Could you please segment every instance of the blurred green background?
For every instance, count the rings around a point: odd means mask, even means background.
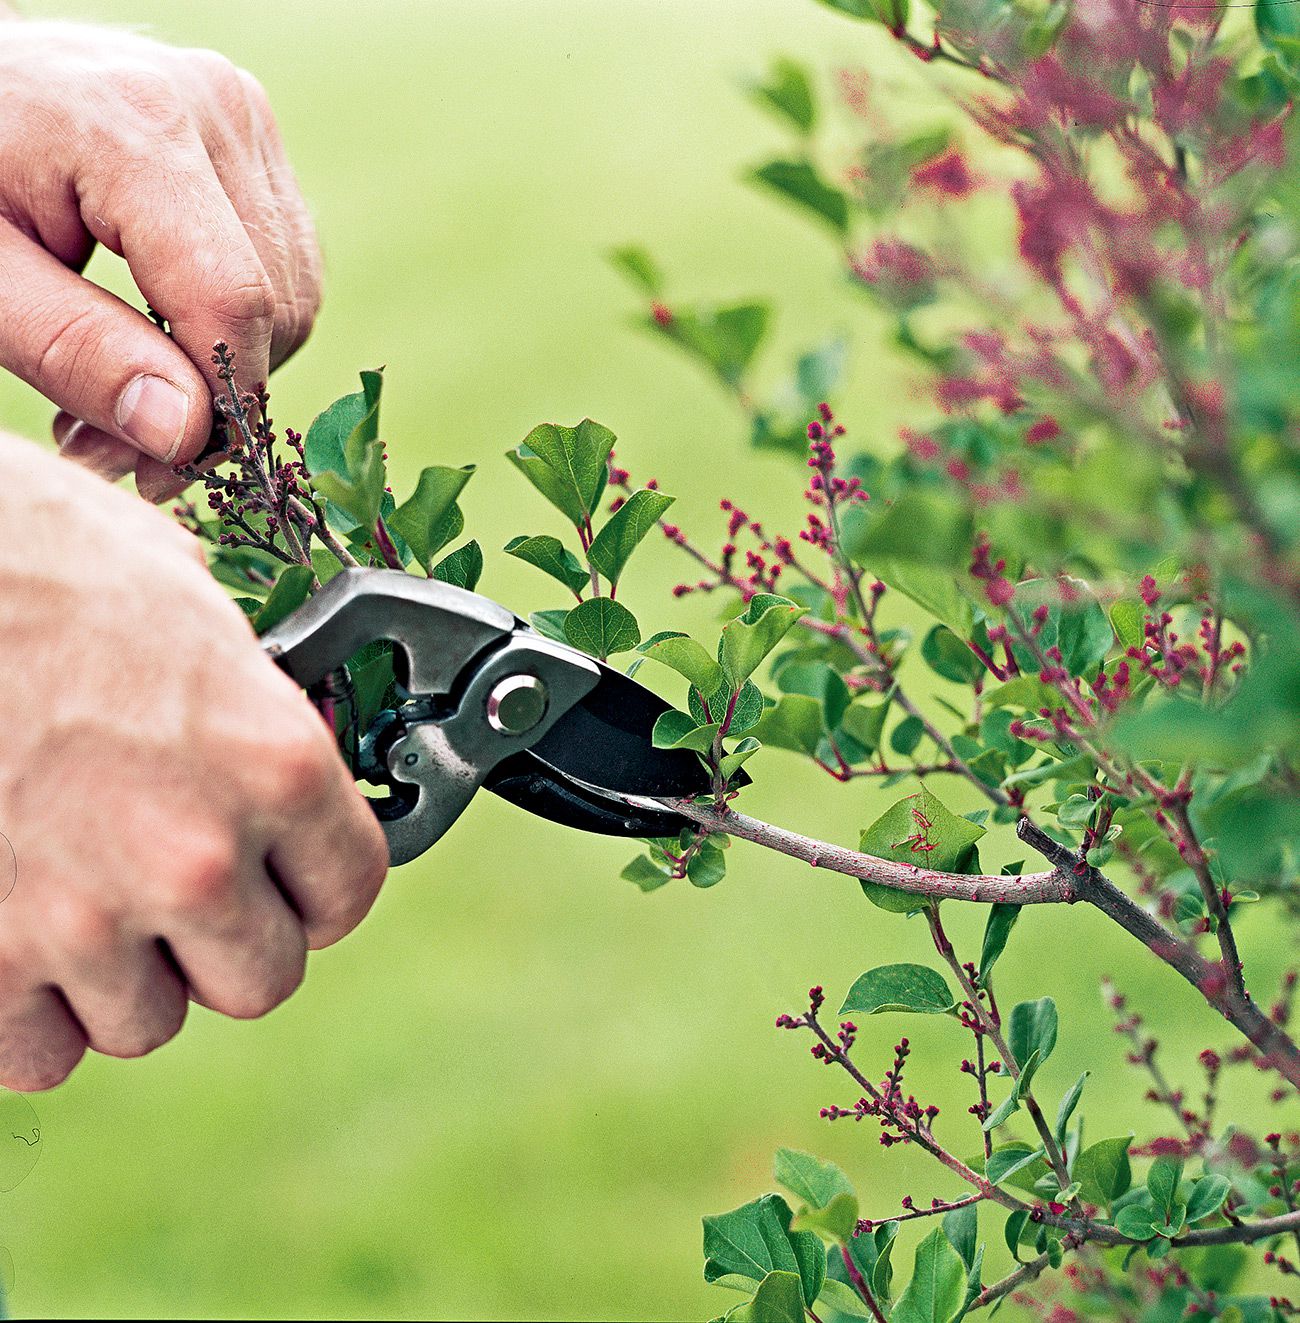
[[[30,1315],[707,1319],[739,1298],[702,1283],[699,1220],[770,1188],[771,1150],[784,1143],[833,1157],[858,1181],[867,1215],[888,1214],[902,1193],[951,1192],[912,1151],[880,1149],[874,1130],[819,1122],[817,1107],[853,1097],[771,1021],[820,981],[834,1000],[871,963],[927,957],[924,930],[866,905],[852,883],[737,844],[726,883],[706,893],[678,883],[646,897],[617,877],[633,846],[564,832],[482,796],[435,853],[394,874],[371,919],[339,947],[314,956],[304,990],[262,1023],[230,1023],[196,1009],[182,1037],[145,1061],[89,1060],[63,1088],[36,1099],[45,1151],[30,1179],[0,1201],[0,1238],[16,1262],[15,1312]],[[501,455],[537,421],[595,417],[618,432],[620,460],[679,495],[676,518],[711,541],[721,494],[792,525],[802,481],[794,463],[749,452],[740,419],[703,375],[628,327],[634,301],[601,256],[614,243],[643,242],[666,264],[682,297],[772,296],[781,311],[767,369],[835,330],[853,335],[854,366],[841,413],[860,445],[884,447],[924,406],[885,354],[881,323],[842,286],[834,247],[740,181],[741,169],[784,141],[739,89],[778,52],[809,62],[828,92],[835,68],[868,65],[900,114],[928,113],[935,94],[882,35],[803,0],[410,0],[178,3],[162,0],[32,0],[28,12],[132,25],[174,43],[219,47],[266,84],[322,234],[328,269],[325,312],[311,343],[274,383],[276,419],[301,426],[370,366],[387,364],[386,427],[399,493],[425,462],[479,463],[464,506],[490,561],[482,588],[521,610],[557,605],[540,574],[492,552],[514,533],[561,530]],[[1172,1074],[1219,1034],[1198,998],[1146,960],[1124,975],[1128,941],[1089,911],[1027,913],[1003,965],[1004,999],[1053,992],[1062,1006],[1062,1047],[1041,1078],[1049,1097],[1070,1085],[1080,1055],[1094,1068],[1084,1106],[1092,1137],[1148,1127],[1095,989],[1107,970],[1176,1028]],[[847,843],[898,794],[835,783],[779,751],[765,755],[746,803],[760,815]],[[883,1071],[888,1046],[905,1027],[917,1045],[910,1087],[942,1105],[956,1147],[977,1147],[955,1024],[868,1021],[862,1058]],[[667,596],[683,566],[658,544],[637,561],[625,594],[652,629],[705,624],[711,604]],[[51,410],[11,381],[0,383],[3,422],[42,436]],[[1260,953],[1245,926],[1251,972],[1267,987],[1283,954]],[[951,925],[970,945],[984,915],[964,912]],[[100,254],[90,273],[120,287],[120,271]],[[1007,838],[988,847],[994,864],[1022,856]],[[976,806],[957,786],[945,787],[954,808]],[[1228,1116],[1260,1103],[1235,1095]],[[982,1229],[1000,1246],[1000,1218]]]

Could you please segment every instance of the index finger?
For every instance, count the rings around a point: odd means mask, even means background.
[[[134,162],[116,163],[111,177],[86,179],[81,188],[83,218],[93,237],[125,258],[136,284],[153,309],[167,319],[173,338],[218,393],[224,389],[212,360],[213,344],[220,340],[230,345],[240,386],[247,390],[267,382],[275,302],[271,281],[197,134],[188,130],[140,152]],[[190,419],[174,463],[189,463],[203,450],[211,434],[211,414]]]

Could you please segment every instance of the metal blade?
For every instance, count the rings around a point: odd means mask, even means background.
[[[563,776],[526,751],[501,762],[483,784],[493,793],[532,814],[573,829],[620,837],[676,837],[683,828],[691,825],[687,818],[664,809],[650,807],[641,802],[635,804]]]
[[[656,719],[671,706],[647,689],[613,668],[600,664],[601,678],[594,689],[581,699],[529,752],[561,774],[599,788],[626,794],[684,798],[709,792],[710,776],[697,755],[687,750],[654,749],[650,738]]]

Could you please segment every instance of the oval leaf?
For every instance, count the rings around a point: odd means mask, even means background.
[[[861,975],[854,983],[840,1009],[840,1013],[874,1014],[891,1011],[925,1014],[946,1014],[955,1008],[956,1000],[943,977],[927,967],[908,963],[901,963],[876,968]]]
[[[603,660],[613,654],[635,648],[640,641],[640,631],[634,616],[626,607],[608,598],[589,599],[575,607],[566,615],[563,628],[566,640],[573,646]]]
[[[646,489],[632,493],[602,527],[590,545],[588,556],[589,563],[612,584],[616,584],[628,560],[638,544],[672,504],[676,498],[661,492]]]

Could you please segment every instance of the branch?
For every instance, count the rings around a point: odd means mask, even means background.
[[[1028,819],[1023,817],[1017,827],[1018,837],[1060,868],[1067,866],[1080,870],[1076,875],[1077,899],[1084,899],[1111,918],[1195,987],[1212,1007],[1239,1030],[1260,1052],[1264,1062],[1300,1090],[1300,1047],[1243,992],[1237,992],[1221,964],[1207,960],[1189,944],[1179,939],[1097,870],[1077,858]]]
[[[967,1312],[985,1307],[999,1300],[1025,1283],[1035,1280],[1049,1265],[1049,1255],[1045,1252],[1034,1259],[1027,1262],[997,1282],[984,1288],[971,1303]]]
[[[688,799],[645,799],[627,796],[628,802],[646,807],[667,808],[690,819],[706,830],[738,837],[818,867],[925,898],[962,900],[980,903],[1039,904],[1070,903],[1087,898],[1074,872],[1057,868],[1048,872],[1018,876],[950,873],[884,859],[795,833],[755,819],[728,807],[719,810],[712,802],[701,803]]]
[[[926,914],[937,951],[949,966],[963,991],[972,1016],[990,1039],[1019,1090],[1019,1094],[1042,1141],[1047,1160],[1058,1182],[1059,1189],[1065,1190],[1070,1184],[1067,1162],[1032,1090],[1021,1086],[1021,1068],[1002,1033],[997,1017],[989,1012],[981,1000],[979,990],[962,964],[942,925],[937,905]]]
[[[1256,1047],[1266,1064],[1300,1090],[1300,1047],[1250,999],[1234,993],[1221,966],[1202,957],[1194,948],[1174,935],[1098,870],[1086,864],[1027,818],[1020,818],[1016,834],[1055,866],[1050,872],[1016,876],[948,873],[884,859],[786,830],[712,802],[702,803],[689,799],[649,799],[627,795],[627,802],[645,807],[668,808],[709,831],[735,836],[822,868],[927,899],[1024,905],[1089,903],[1112,919],[1185,979]]]

